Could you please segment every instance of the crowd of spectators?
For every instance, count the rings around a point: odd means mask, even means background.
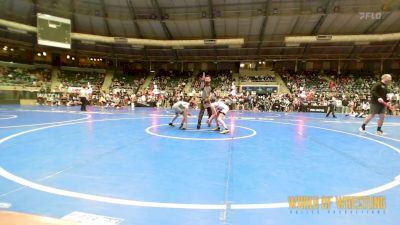
[[[127,94],[137,93],[138,92],[140,87],[144,84],[147,74],[145,70],[136,70],[132,74],[118,73],[113,76],[112,83],[109,89],[109,92],[115,93],[119,93],[120,95]]]
[[[8,86],[36,87],[47,89],[50,85],[51,79],[51,71],[48,69],[30,69],[13,67],[5,66],[0,66],[0,81],[1,85]]]
[[[301,72],[297,73],[293,71],[284,71],[280,74],[294,97],[293,99],[299,99],[300,105],[323,106],[327,106],[330,101],[334,101],[335,105],[341,108],[342,113],[353,115],[361,112],[368,113],[369,109],[370,92],[372,85],[380,80],[380,76],[371,72],[365,71],[349,71],[340,74],[334,71],[322,71]],[[398,104],[400,99],[399,94],[398,82],[395,81],[389,88],[390,92],[389,96],[393,104]]]
[[[368,114],[369,108],[370,88],[374,83],[379,81],[379,77],[373,73],[360,71],[339,74],[334,71],[309,71],[305,72],[283,71],[279,73],[291,93],[285,94],[272,93],[260,94],[240,91],[234,84],[231,71],[206,71],[212,78],[213,98],[229,97],[227,102],[232,110],[271,111],[289,112],[294,111],[307,111],[309,106],[326,106],[333,100],[341,113],[352,115]],[[90,102],[94,105],[117,107],[131,106],[132,104],[156,107],[169,107],[186,96],[200,96],[200,85],[203,72],[200,72],[192,82],[192,90],[184,94],[184,88],[192,76],[191,72],[187,71],[181,72],[160,70],[152,80],[149,86],[139,90],[144,83],[146,76],[145,72],[134,75],[115,75],[109,93],[99,92],[94,92]],[[398,82],[396,78],[390,89],[390,97],[393,104],[400,104]],[[78,99],[71,95],[59,97],[68,100],[60,101],[68,105],[79,104]],[[89,80],[93,83],[100,83],[90,78],[90,74],[84,74],[84,83]],[[80,80],[83,76],[75,73],[75,80]]]
[[[232,78],[233,72],[234,71],[228,70],[222,70],[218,71],[203,71],[199,72],[195,81],[193,81],[192,86],[192,94],[199,93],[200,89],[201,79],[203,75],[203,72],[212,77],[211,82],[211,86],[213,87],[214,91],[218,93],[219,94],[225,94],[232,89],[233,77]]]
[[[104,73],[92,72],[74,71],[62,70],[60,76],[59,75],[60,83],[58,90],[60,92],[64,92],[68,91],[68,88],[73,87],[79,88],[80,87],[86,86],[90,84],[93,90],[93,93],[97,93],[100,92],[102,86],[105,78],[105,74]]]
[[[153,93],[156,95],[161,95],[159,94],[170,96],[179,95],[183,92],[185,87],[188,82],[190,77],[192,76],[192,72],[188,71],[183,71],[183,72],[172,70],[168,71],[164,70],[160,70],[152,80],[149,87],[147,87],[148,94],[149,93]]]

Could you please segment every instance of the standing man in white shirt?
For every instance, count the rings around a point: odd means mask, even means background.
[[[88,101],[89,96],[92,94],[92,88],[89,82],[88,83],[87,87],[85,84],[83,87],[80,91],[81,110],[82,111],[86,111],[86,107],[89,102]]]

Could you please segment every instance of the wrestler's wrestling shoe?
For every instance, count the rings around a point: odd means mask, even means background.
[[[217,128],[212,129],[212,131],[220,131],[220,127],[215,127]]]
[[[219,133],[221,134],[225,134],[229,133],[229,130],[228,129],[224,129],[224,130]]]

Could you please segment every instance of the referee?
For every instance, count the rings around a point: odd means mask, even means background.
[[[333,97],[329,102],[327,112],[326,117],[330,117],[329,116],[331,112],[333,116],[333,118],[336,118],[335,114],[336,106],[335,102],[335,98]]]
[[[86,111],[86,107],[89,102],[88,101],[89,95],[93,94],[92,93],[92,89],[90,85],[90,83],[88,83],[88,86],[84,85],[82,89],[80,91],[81,110],[82,111]]]
[[[211,78],[208,74],[206,77],[205,72],[203,72],[203,76],[201,80],[201,84],[200,89],[202,90],[201,97],[200,109],[198,117],[197,129],[200,129],[202,120],[205,110],[207,110],[208,116],[208,118],[210,118],[212,114],[211,108],[210,106],[211,102],[211,98],[210,100],[212,90],[211,83]]]
[[[369,122],[375,115],[375,114],[379,114],[379,119],[378,121],[377,134],[382,136],[383,132],[381,129],[382,126],[384,121],[385,113],[385,107],[384,103],[388,101],[387,98],[387,92],[388,94],[387,86],[392,80],[392,78],[390,74],[384,74],[383,76],[382,74],[381,82],[374,84],[371,90],[370,113],[365,119],[364,122],[360,128],[359,127],[360,132],[365,132],[365,128],[366,126]]]

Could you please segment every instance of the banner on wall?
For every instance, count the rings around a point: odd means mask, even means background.
[[[82,88],[80,87],[68,87],[67,91],[69,92],[67,93],[79,93]]]

